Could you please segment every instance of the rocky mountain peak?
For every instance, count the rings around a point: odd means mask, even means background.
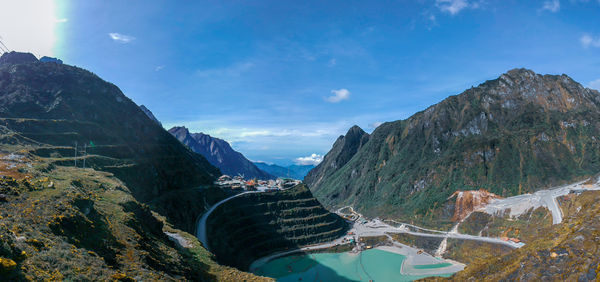
[[[33,54],[20,52],[10,51],[12,52],[7,52],[3,54],[0,58],[0,67],[1,65],[10,64],[20,64],[33,62],[37,62],[38,60]]]
[[[348,131],[345,136],[346,136],[346,138],[353,136],[351,137],[361,137],[365,134],[367,134],[364,130],[357,125],[353,125]]]
[[[496,95],[504,106],[502,107],[513,107],[519,104],[531,102],[541,106],[546,109],[565,111],[576,107],[600,104],[600,99],[597,91],[585,88],[581,85],[565,74],[559,75],[544,75],[538,74],[528,69],[520,68],[511,70],[494,80],[488,81],[479,86],[474,90],[485,92],[491,98]]]
[[[305,178],[305,182],[311,187],[316,186],[320,183],[324,176],[332,173],[346,164],[359,150],[369,139],[370,135],[363,130],[359,126],[355,125],[348,130],[347,135],[342,135],[337,139],[329,153],[325,155],[324,159],[319,165],[309,172]]]
[[[181,142],[186,145],[195,152],[204,156],[212,164],[219,168],[223,174],[234,175],[243,175],[248,178],[270,179],[274,177],[260,169],[240,153],[234,150],[227,141],[202,133],[192,133],[184,126],[177,126],[167,130]]]

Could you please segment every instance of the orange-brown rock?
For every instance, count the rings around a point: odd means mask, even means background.
[[[461,221],[465,218],[472,212],[478,209],[483,207],[489,203],[494,199],[503,198],[495,194],[482,189],[479,190],[469,191],[457,191],[451,195],[448,199],[450,199],[456,196],[455,211],[452,220],[455,221]]]

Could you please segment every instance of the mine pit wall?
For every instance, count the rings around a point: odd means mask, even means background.
[[[285,191],[247,194],[233,199],[223,204],[213,211],[207,221],[208,239],[211,250],[216,256],[219,263],[247,270],[250,264],[257,259],[276,252],[295,249],[304,246],[331,241],[344,235],[350,226],[340,217],[326,210],[314,197],[306,186],[302,184]]]

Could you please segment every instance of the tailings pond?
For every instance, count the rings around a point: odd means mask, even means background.
[[[255,274],[274,278],[278,281],[372,281],[376,282],[399,281],[410,281],[431,276],[427,275],[418,276],[414,275],[406,275],[402,274],[402,265],[406,257],[403,255],[379,249],[372,249],[357,253],[352,253],[348,252],[340,253],[323,253],[291,255],[274,259],[261,266],[254,270]],[[448,264],[441,260],[439,264],[419,265],[412,269],[426,270],[446,268]],[[454,273],[441,273],[439,276],[448,277]]]

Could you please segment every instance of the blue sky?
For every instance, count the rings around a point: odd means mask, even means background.
[[[381,122],[403,119],[441,100],[517,67],[527,67],[539,73],[567,74],[588,87],[600,88],[600,0],[500,1],[446,0],[396,1],[79,1],[23,0],[4,3],[0,16],[0,35],[10,49],[32,51],[38,56],[49,54],[59,57],[69,64],[86,68],[120,87],[123,92],[137,103],[146,105],[167,128],[181,124],[196,132],[204,132],[228,141],[251,160],[284,164],[313,161],[326,153],[339,135],[355,124],[370,132]]]

